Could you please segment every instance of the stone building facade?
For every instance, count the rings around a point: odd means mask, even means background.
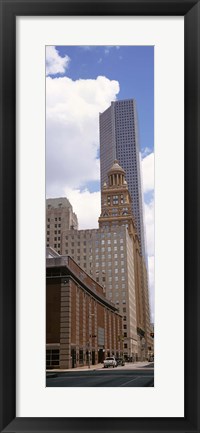
[[[119,313],[118,309],[112,303],[106,299],[103,289],[95,280],[80,268],[74,260],[69,257],[59,256],[49,248],[46,261],[46,364],[47,368],[61,368],[66,369],[86,365],[96,364],[103,361],[106,356],[114,355],[118,357],[123,356],[123,346],[120,337],[122,333],[122,317]]]
[[[67,198],[60,197],[62,198],[52,198],[54,199],[48,198],[46,201],[46,224],[47,234],[46,232],[47,247],[51,246],[53,248],[61,254],[62,254],[62,238],[63,234],[66,230],[73,229],[73,228],[78,229],[78,220],[76,215],[73,211],[72,206]]]

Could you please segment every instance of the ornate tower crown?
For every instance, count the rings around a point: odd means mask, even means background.
[[[99,220],[99,227],[107,227],[125,225],[129,229],[129,233],[136,234],[135,224],[132,213],[131,198],[125,178],[125,172],[116,159],[112,166],[108,172],[108,183],[104,183],[102,191],[102,205],[101,214]]]
[[[114,187],[123,186],[125,183],[125,172],[119,164],[117,160],[114,160],[114,162],[111,168],[108,172],[108,183],[109,187]]]

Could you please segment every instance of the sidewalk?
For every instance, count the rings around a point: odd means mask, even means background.
[[[88,366],[88,365],[83,366],[69,369],[54,369],[46,370],[46,371],[50,376],[50,373],[54,374],[55,373],[68,372],[87,371],[93,371],[100,370],[104,368],[102,363],[101,363],[94,365],[90,365],[90,369]],[[142,362],[133,362],[135,363],[127,362],[126,361],[125,366],[121,367],[121,366],[115,368],[126,369],[128,366],[128,369],[135,369],[145,367],[150,364],[148,361],[144,361]]]

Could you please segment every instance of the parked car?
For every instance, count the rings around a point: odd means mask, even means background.
[[[117,358],[116,361],[117,361],[117,365],[119,365],[124,366],[125,364],[125,362],[123,358]]]
[[[104,364],[104,368],[112,367],[114,367],[112,368],[117,367],[117,362],[115,358],[116,357],[107,357],[106,359],[105,357]]]

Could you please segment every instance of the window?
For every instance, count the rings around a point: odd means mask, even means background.
[[[118,197],[119,196],[115,195],[113,197],[113,205],[118,204]]]
[[[118,210],[115,208],[112,209],[112,214],[113,216],[117,216],[118,214]]]
[[[46,350],[46,367],[48,368],[52,366],[59,366],[59,348],[58,350],[52,349],[54,350],[50,349],[52,350]]]

